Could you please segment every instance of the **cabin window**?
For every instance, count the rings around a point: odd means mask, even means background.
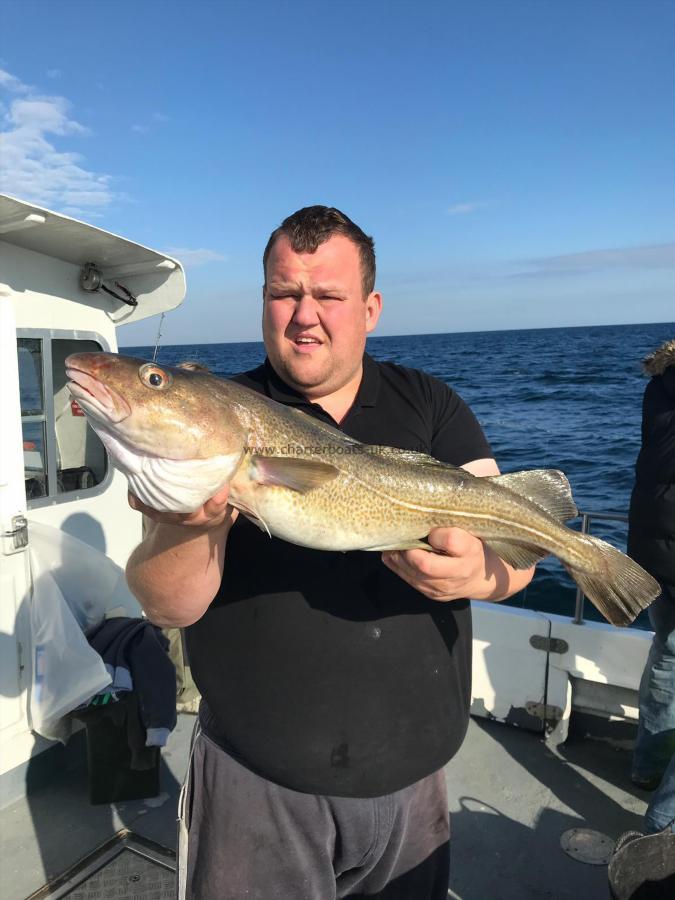
[[[108,470],[107,457],[101,441],[89,425],[80,407],[71,397],[66,385],[65,360],[70,353],[103,350],[96,340],[57,336],[57,331],[44,336],[18,337],[18,351],[26,493],[28,506],[41,505],[46,500],[71,499],[103,483]]]
[[[48,495],[47,478],[43,384],[42,341],[38,339],[20,339],[18,343],[18,357],[20,388],[26,497],[30,500]]]

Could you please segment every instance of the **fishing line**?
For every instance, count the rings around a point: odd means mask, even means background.
[[[156,362],[157,355],[161,336],[161,331],[163,320],[166,313],[162,312],[160,317],[153,356],[152,357],[152,362]]]

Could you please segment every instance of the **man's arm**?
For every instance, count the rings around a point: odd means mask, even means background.
[[[227,537],[238,513],[227,504],[228,492],[226,488],[209,501],[199,510],[188,515],[157,512],[145,506],[133,495],[128,496],[130,505],[144,514],[149,521],[145,538],[132,553],[126,567],[127,582],[150,620],[162,627],[185,627],[197,621],[205,612],[218,590],[222,577]]]
[[[423,550],[392,551],[383,553],[382,558],[385,564],[408,583],[430,599],[443,602],[466,597],[479,600],[500,601],[518,592],[528,585],[534,575],[534,567],[523,570],[516,570],[504,562],[479,539],[459,528],[435,528],[428,536],[429,543],[440,553],[433,553]],[[496,461],[489,457],[468,462],[462,467],[476,476],[483,477],[500,474]]]

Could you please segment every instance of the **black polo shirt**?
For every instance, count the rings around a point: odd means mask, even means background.
[[[383,565],[378,552],[335,553],[306,549],[268,536],[240,515],[229,535],[224,575],[219,592],[203,617],[186,631],[192,672],[203,697],[201,716],[204,731],[247,767],[276,783],[299,791],[327,795],[365,797],[382,795],[401,789],[443,766],[460,747],[468,722],[471,669],[471,620],[468,600],[440,603],[426,599]],[[423,451],[457,466],[493,454],[472,412],[451,388],[422,372],[376,361],[365,354],[363,379],[355,402],[339,428],[362,442]],[[287,386],[267,363],[232,380],[334,425],[331,416]]]

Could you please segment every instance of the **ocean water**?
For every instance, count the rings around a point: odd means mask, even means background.
[[[367,351],[375,358],[423,369],[454,387],[474,410],[488,437],[502,472],[533,468],[558,468],[566,473],[580,511],[626,515],[634,476],[634,465],[640,444],[641,402],[647,379],[641,374],[640,361],[649,352],[675,335],[675,323],[502,331],[369,338]],[[262,342],[159,346],[158,361],[170,365],[188,359],[199,360],[217,374],[226,377],[258,365],[265,358]],[[556,559],[549,557],[539,563],[533,584],[507,602],[516,606],[573,615],[576,588]],[[626,527],[624,523],[593,521],[590,531],[625,551]],[[125,348],[134,355],[151,358],[154,347]],[[585,607],[585,618],[602,620],[589,601]],[[641,627],[650,627],[644,613],[636,624]]]

